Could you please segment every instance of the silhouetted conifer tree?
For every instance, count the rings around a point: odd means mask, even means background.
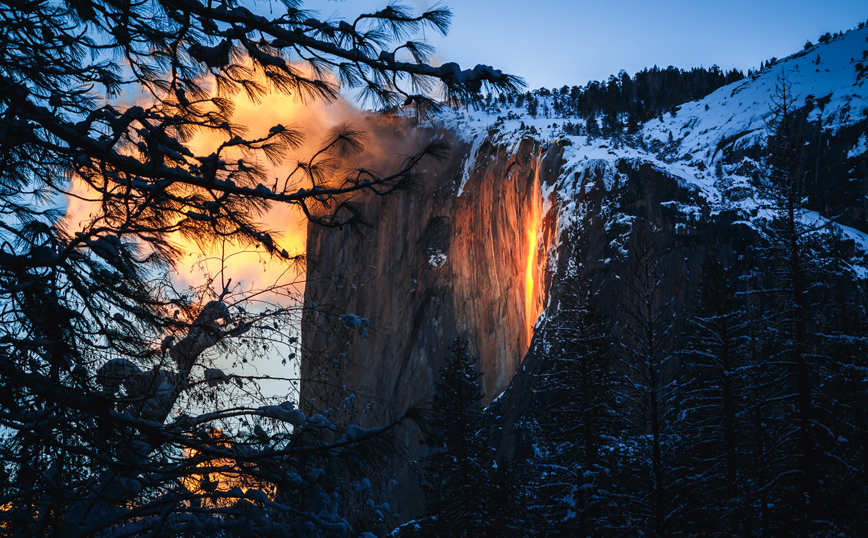
[[[681,527],[692,532],[702,531],[709,536],[733,536],[742,534],[741,518],[745,516],[742,504],[742,466],[746,449],[747,433],[746,413],[748,396],[745,375],[749,343],[747,321],[743,308],[736,295],[732,273],[721,266],[714,254],[707,257],[703,265],[700,285],[697,292],[697,308],[689,323],[689,341],[683,353],[683,375],[678,426],[683,446],[682,479],[686,485],[686,512]]]
[[[539,386],[547,403],[540,413],[540,446],[533,464],[536,468],[535,507],[545,523],[545,536],[598,536],[602,528],[608,527],[612,500],[610,492],[612,485],[609,474],[611,459],[602,446],[611,444],[618,419],[615,407],[616,385],[610,350],[612,344],[608,328],[598,313],[586,278],[577,276],[573,270],[573,275],[560,284],[560,299],[555,313],[547,325],[545,337],[548,368],[544,373]]]
[[[533,97],[527,100],[527,111],[530,116],[536,117],[538,113],[539,101],[537,97]]]
[[[482,396],[476,368],[463,340],[457,338],[450,347],[450,355],[440,371],[440,378],[436,383],[433,403],[434,415],[430,425],[432,433],[426,441],[432,451],[425,461],[423,488],[428,498],[426,517],[420,522],[423,536],[448,538],[457,537],[471,538],[489,536],[495,522],[490,518],[492,453],[483,434],[483,420],[480,404]]]
[[[660,538],[664,538],[672,533],[672,522],[678,515],[680,496],[684,489],[683,483],[674,483],[673,464],[677,459],[678,439],[673,427],[677,401],[675,338],[678,330],[672,300],[667,291],[676,283],[666,282],[662,267],[662,259],[651,226],[638,220],[633,223],[630,246],[635,258],[620,278],[624,285],[619,310],[618,368],[623,374],[625,404],[623,408],[624,420],[631,429],[623,441],[629,446],[625,451],[626,460],[620,488],[623,493],[622,507],[633,516],[628,524],[637,532],[650,533]]]

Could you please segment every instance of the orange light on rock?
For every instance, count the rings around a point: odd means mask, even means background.
[[[540,275],[540,260],[538,260],[539,238],[542,222],[541,214],[538,171],[538,167],[534,178],[532,194],[529,201],[529,218],[526,225],[526,231],[528,250],[525,277],[525,310],[527,333],[527,341],[528,347],[533,335],[534,326],[542,310]]]
[[[200,462],[196,465],[196,469],[202,469],[202,474],[192,474],[181,478],[182,484],[192,493],[207,496],[202,500],[203,505],[211,507],[221,507],[230,506],[241,499],[224,495],[234,488],[239,488],[243,494],[253,489],[261,491],[273,500],[276,493],[277,486],[264,480],[256,479],[238,463],[230,459],[224,458],[216,458]],[[215,428],[209,435],[217,448],[228,448],[231,444],[227,437],[223,435],[221,430]],[[193,449],[184,449],[188,458],[196,457],[199,453]],[[208,494],[215,497],[208,498]]]

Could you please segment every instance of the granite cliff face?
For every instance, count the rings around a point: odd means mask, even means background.
[[[543,144],[529,137],[509,147],[484,138],[471,145],[449,133],[452,150],[448,161],[430,164],[423,172],[427,180],[415,194],[366,199],[362,210],[370,227],[357,232],[347,229],[335,232],[311,227],[308,238],[309,279],[305,291],[303,378],[302,399],[313,410],[336,409],[351,393],[355,397],[350,419],[368,427],[382,424],[429,399],[439,370],[455,337],[467,338],[469,350],[479,361],[485,404],[506,389],[527,353],[537,318],[543,310],[550,278],[546,270],[556,228],[551,203],[544,204],[541,186],[556,181],[563,148],[556,144]],[[409,427],[397,434],[406,451],[395,460],[387,479],[376,485],[381,491],[380,498],[402,514],[417,514],[425,504],[415,469],[407,463],[425,453],[417,431]]]
[[[308,235],[309,280],[305,294],[303,380],[302,398],[313,408],[335,408],[350,394],[356,394],[352,417],[366,427],[383,423],[431,395],[437,372],[455,336],[467,338],[470,352],[479,359],[485,404],[489,406],[494,441],[502,455],[513,455],[527,447],[521,425],[523,415],[536,404],[536,374],[546,368],[545,343],[546,323],[556,312],[569,277],[589,280],[605,316],[616,318],[625,278],[639,255],[635,238],[647,233],[659,254],[660,268],[667,276],[664,293],[679,311],[690,309],[704,258],[712,254],[737,271],[749,263],[750,246],[763,243],[762,220],[771,217],[764,198],[769,106],[779,75],[790,73],[799,122],[810,219],[840,233],[853,279],[846,285],[863,293],[868,272],[868,90],[854,51],[864,48],[865,29],[823,46],[823,65],[801,53],[644,125],[637,134],[606,139],[564,135],[559,119],[526,116],[518,109],[494,106],[478,112],[448,112],[420,137],[446,135],[452,146],[451,158],[421,170],[427,179],[416,194],[367,199],[363,211],[371,227],[358,236],[348,229],[332,233],[311,227]],[[402,440],[406,458],[399,458],[381,491],[407,519],[423,506],[413,470],[402,464],[422,453],[416,434],[407,429]]]
[[[332,232],[311,228],[307,244],[311,270],[305,294],[307,309],[304,328],[306,397],[332,405],[347,393],[354,393],[362,401],[389,402],[363,421],[373,423],[396,414],[430,394],[433,381],[451,342],[460,335],[469,337],[470,352],[479,357],[486,403],[506,388],[528,348],[533,326],[543,309],[547,281],[545,274],[548,251],[554,240],[553,211],[546,218],[540,185],[554,182],[560,170],[562,147],[526,138],[510,148],[483,139],[472,147],[453,138],[451,157],[446,162],[429,164],[423,172],[428,179],[417,194],[366,199],[363,212],[371,226],[359,235],[350,230]],[[347,326],[348,313],[368,321],[366,334]],[[335,382],[346,388],[334,391]]]

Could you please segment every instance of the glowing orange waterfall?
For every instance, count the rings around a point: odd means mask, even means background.
[[[532,188],[532,193],[529,200],[529,217],[526,223],[526,230],[528,250],[525,280],[525,310],[527,333],[527,343],[528,347],[533,334],[533,330],[542,309],[540,294],[541,287],[539,279],[538,240],[541,227],[541,203],[539,189],[539,167],[541,163],[538,161]]]

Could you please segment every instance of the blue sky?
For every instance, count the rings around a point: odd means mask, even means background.
[[[774,56],[782,57],[798,51],[808,39],[815,42],[822,33],[847,30],[868,19],[868,3],[864,0],[827,0],[823,2],[799,0],[736,0],[725,2],[670,0],[549,1],[505,0],[454,0],[447,3],[453,12],[453,28],[445,39],[429,32],[428,40],[438,48],[435,62],[456,61],[464,67],[485,63],[525,78],[531,88],[583,84],[592,79],[605,79],[623,69],[631,74],[645,67],[673,65],[682,68],[717,65],[724,69],[737,68],[745,71]],[[306,9],[318,9],[324,17],[337,12],[347,16],[384,6],[387,0],[311,0],[303,3]],[[405,4],[422,9],[437,3],[429,0],[401,0]]]

